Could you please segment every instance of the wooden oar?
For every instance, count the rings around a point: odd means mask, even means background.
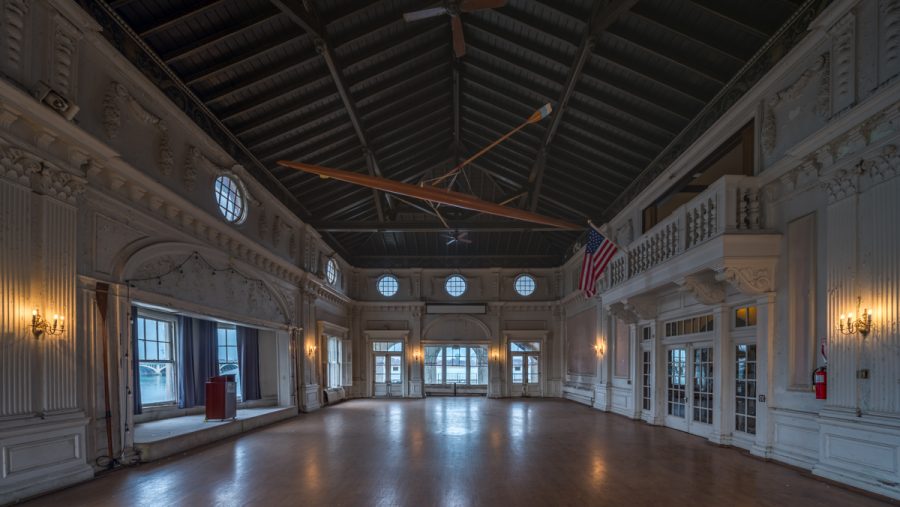
[[[296,162],[283,160],[276,162],[281,166],[319,175],[323,178],[331,178],[366,187],[425,200],[503,217],[550,226],[565,230],[583,230],[583,227],[564,220],[546,216],[515,208],[508,207],[491,202],[482,200],[472,195],[426,185],[420,186],[353,172]]]

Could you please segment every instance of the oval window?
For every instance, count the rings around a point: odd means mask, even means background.
[[[454,297],[458,297],[462,295],[466,290],[467,286],[467,282],[462,276],[458,275],[452,275],[448,277],[445,283],[445,289],[448,294]]]

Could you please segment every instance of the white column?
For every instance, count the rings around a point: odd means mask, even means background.
[[[723,304],[713,308],[714,320],[716,327],[713,348],[713,387],[713,398],[714,402],[713,419],[713,426],[709,440],[722,445],[730,445],[734,419],[733,415],[734,391],[734,362],[733,341],[730,335],[730,307]]]
[[[757,401],[756,440],[750,452],[754,455],[770,459],[775,436],[775,428],[774,419],[769,409],[775,398],[775,376],[774,367],[777,363],[775,357],[776,350],[775,345],[776,314],[775,293],[766,293],[758,296],[756,300],[757,312],[756,338],[757,352]]]

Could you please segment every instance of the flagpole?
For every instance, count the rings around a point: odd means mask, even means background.
[[[617,249],[621,251],[626,251],[621,246],[608,235],[604,232],[590,220],[586,221],[590,227],[600,234],[614,245]]]

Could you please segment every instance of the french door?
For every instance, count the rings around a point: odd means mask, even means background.
[[[373,397],[402,397],[404,380],[403,349],[402,342],[373,342]]]
[[[666,357],[667,364],[666,387],[666,425],[684,431],[703,436],[708,436],[712,429],[713,417],[713,376],[714,370],[712,346],[705,344],[688,344],[668,347]]]
[[[542,396],[541,369],[541,342],[510,342],[510,396],[533,396],[538,397]]]

